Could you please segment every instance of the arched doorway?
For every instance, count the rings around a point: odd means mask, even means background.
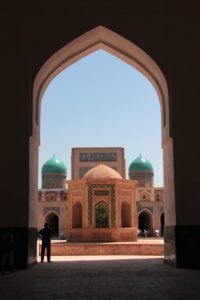
[[[135,68],[146,76],[155,88],[161,105],[162,131],[163,159],[164,165],[164,171],[165,193],[166,198],[165,207],[166,211],[165,218],[166,225],[176,224],[175,209],[174,176],[173,153],[173,141],[170,135],[169,110],[168,88],[165,78],[161,70],[149,55],[133,43],[124,38],[118,34],[102,26],[98,26],[72,41],[58,51],[44,63],[37,75],[34,82],[33,93],[33,133],[29,140],[29,180],[30,184],[29,203],[29,223],[33,224],[36,218],[33,212],[35,211],[35,196],[37,192],[37,173],[38,149],[40,142],[40,106],[42,97],[46,88],[53,78],[63,70],[85,56],[99,49],[102,49],[116,56]]]
[[[163,212],[160,217],[160,230],[161,236],[164,236],[164,229],[165,221],[164,212]]]
[[[109,227],[109,209],[107,204],[103,202],[99,202],[95,207],[95,227],[98,228],[105,228]]]
[[[126,202],[123,202],[121,206],[121,225],[123,228],[128,227],[130,228],[131,226],[131,211],[130,204]]]
[[[82,228],[82,204],[78,202],[77,202],[74,204],[73,205],[72,220],[73,228]]]
[[[139,229],[142,233],[143,234],[145,234],[145,229],[150,237],[151,236],[153,231],[152,224],[152,215],[148,212],[144,210],[145,211],[142,211],[139,215],[139,219],[138,223]]]
[[[58,236],[59,234],[59,217],[54,212],[50,212],[45,218],[45,223],[48,223],[49,228],[52,230],[53,234],[53,236]]]

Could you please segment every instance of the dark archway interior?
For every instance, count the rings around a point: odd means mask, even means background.
[[[56,236],[58,236],[59,232],[59,218],[56,214],[52,212],[53,213],[49,213],[46,217],[45,220],[46,224],[47,222],[49,227],[53,232],[53,235]]]
[[[161,236],[164,236],[164,226],[165,222],[164,213],[162,213],[160,218],[161,230]]]
[[[144,212],[140,213],[139,218],[139,228],[143,234],[145,231],[146,230],[148,234],[148,235],[152,235],[152,222],[150,214],[146,213],[148,212],[142,211]]]

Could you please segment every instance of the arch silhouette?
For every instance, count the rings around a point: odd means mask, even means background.
[[[147,230],[151,236],[153,233],[153,216],[152,214],[149,210],[145,209],[144,209],[139,213],[138,218],[138,228],[144,232],[144,230]]]
[[[35,207],[35,199],[37,191],[37,177],[38,149],[40,142],[40,107],[43,94],[49,84],[53,79],[57,75],[65,69],[80,59],[99,49],[102,49],[115,56],[132,66],[144,75],[153,85],[157,93],[160,102],[161,110],[161,124],[164,170],[164,185],[166,198],[165,209],[165,224],[176,225],[175,204],[174,179],[173,150],[173,141],[170,135],[169,102],[167,84],[164,76],[158,65],[154,61],[151,57],[135,44],[116,33],[102,26],[98,26],[73,40],[50,57],[43,65],[36,76],[33,87],[33,113],[32,117],[33,127],[33,133],[29,140],[29,226],[35,226],[36,222],[36,215],[34,215]]]
[[[165,78],[162,72],[158,66],[149,55],[133,43],[114,32],[102,26],[98,26],[75,39],[59,50],[46,61],[36,76],[34,83],[33,92],[34,116],[33,121],[34,125],[40,126],[40,106],[43,94],[52,79],[65,69],[77,61],[95,51],[101,49],[119,58],[135,68],[145,76],[152,84],[157,92],[161,107],[162,133],[163,138],[168,135],[169,137],[169,118],[168,95],[168,90]]]
[[[59,219],[60,221],[59,215],[55,212],[53,211],[51,211],[47,213],[44,218],[45,219],[45,223],[48,223],[49,227],[53,232],[54,235],[58,235],[59,233]]]
[[[95,227],[98,228],[104,228],[109,227],[109,207],[107,203],[103,201],[99,201],[95,206]]]

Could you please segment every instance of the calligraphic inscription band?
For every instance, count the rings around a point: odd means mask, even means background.
[[[80,161],[116,161],[117,159],[117,154],[115,153],[80,153]]]

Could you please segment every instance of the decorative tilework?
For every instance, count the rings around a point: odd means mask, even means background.
[[[111,227],[114,227],[115,225],[116,206],[115,203],[115,185],[113,184],[90,184],[88,187],[88,221],[90,225],[92,225],[93,209],[93,190],[96,189],[108,189],[108,187],[111,191]]]
[[[45,207],[44,210],[44,215],[45,215],[49,212],[51,211],[57,213],[59,216],[60,214],[60,208],[58,207]]]

